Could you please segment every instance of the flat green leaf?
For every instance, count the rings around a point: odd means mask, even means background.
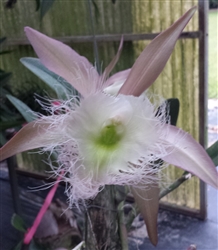
[[[6,96],[8,99],[16,108],[21,114],[27,122],[30,122],[34,120],[34,118],[33,111],[24,103],[15,97],[10,95],[6,95]]]
[[[22,250],[23,241],[20,241],[16,246],[11,249],[13,250]]]
[[[11,219],[11,223],[13,227],[22,232],[26,232],[26,226],[24,221],[19,215],[15,214],[14,213]]]
[[[20,59],[21,63],[48,85],[56,94],[57,96],[58,97],[62,99],[67,99],[67,96],[70,94],[75,94],[75,90],[72,86],[72,85],[68,83],[61,77],[47,69],[40,61],[38,58],[24,58]]]
[[[41,0],[40,11],[40,18],[42,19],[44,16],[52,6],[55,1],[56,0]]]
[[[218,141],[217,141],[206,150],[208,154],[214,163],[216,167],[217,165],[218,167]]]
[[[11,78],[12,74],[11,72],[3,72],[5,73],[0,73],[0,86],[2,87],[7,83],[10,78]]]

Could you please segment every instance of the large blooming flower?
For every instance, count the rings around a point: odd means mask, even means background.
[[[167,123],[163,110],[158,111],[145,95],[140,96],[156,79],[164,67],[182,30],[195,12],[195,8],[192,8],[173,25],[153,40],[145,49],[133,65],[132,69],[120,72],[109,78],[108,76],[118,59],[122,47],[121,45],[116,56],[100,77],[97,72],[87,59],[79,55],[69,47],[30,28],[25,28],[26,33],[29,40],[42,63],[49,69],[62,77],[71,84],[81,95],[80,102],[76,98],[63,102],[59,102],[66,112],[57,114],[55,107],[50,108],[51,115],[47,117],[42,116],[34,122],[28,124],[15,135],[5,146],[0,149],[0,155],[2,160],[12,155],[27,150],[42,147],[46,150],[57,151],[60,168],[65,170],[65,177],[70,186],[67,190],[72,203],[82,199],[93,198],[105,184],[131,185],[133,193],[137,201],[144,197],[143,203],[149,214],[157,213],[156,202],[148,212],[146,205],[152,197],[154,201],[158,200],[157,188],[151,186],[146,195],[142,194],[138,187],[152,183],[159,168],[155,166],[160,158],[169,163],[184,169],[198,176],[204,181],[217,188],[217,173],[213,163],[203,148],[187,133]],[[149,231],[154,228],[147,215],[146,221],[150,235],[155,244],[156,236]],[[119,92],[115,97],[106,93],[115,90]],[[119,83],[124,83],[120,89]],[[165,106],[160,107],[165,110]]]

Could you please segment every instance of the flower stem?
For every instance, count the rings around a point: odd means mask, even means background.
[[[185,181],[191,177],[187,171],[185,171],[180,178],[179,178],[169,186],[165,189],[160,192],[159,199],[163,198],[165,196],[169,193],[173,191],[173,190],[177,188]]]
[[[117,205],[115,201],[115,194],[113,186],[105,186],[105,187],[88,206],[86,225],[85,240],[86,250],[110,250],[115,249],[119,250],[122,249],[121,245],[121,241],[118,229],[118,216]]]

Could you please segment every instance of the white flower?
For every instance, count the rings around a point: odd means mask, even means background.
[[[160,110],[157,116],[157,110],[150,102],[147,97],[139,97],[120,95],[116,97],[110,96],[103,93],[96,93],[81,101],[80,105],[75,105],[70,111],[58,118],[55,116],[41,118],[44,124],[46,122],[52,124],[47,131],[47,137],[50,138],[56,137],[53,143],[49,145],[50,149],[55,148],[58,152],[60,165],[65,169],[66,182],[73,184],[70,192],[71,202],[81,199],[93,198],[98,192],[100,187],[106,184],[131,185],[136,185],[142,181],[150,183],[152,174],[159,170],[154,165],[155,161],[167,154],[168,145],[163,142],[166,132],[161,129],[166,123],[165,113]],[[51,122],[51,117],[55,118]]]
[[[61,169],[65,169],[65,178],[70,185],[68,192],[72,203],[80,199],[92,198],[99,192],[99,188],[107,184],[116,184],[137,186],[141,183],[149,184],[154,172],[159,171],[153,165],[157,159],[161,158],[166,161],[193,173],[212,186],[217,187],[217,175],[214,164],[201,146],[189,135],[183,131],[166,123],[166,117],[164,120],[164,110],[157,115],[157,111],[146,97],[139,97],[156,79],[164,67],[181,32],[193,14],[196,8],[192,8],[168,29],[155,38],[145,49],[136,61],[131,70],[120,72],[111,77],[106,79],[120,56],[121,45],[115,58],[104,71],[103,75],[99,76],[95,68],[89,63],[87,59],[79,55],[69,47],[30,28],[25,29],[28,37],[42,63],[50,70],[61,76],[76,88],[80,93],[82,97],[79,104],[72,104],[70,100],[63,104],[65,110],[69,110],[64,114],[56,114],[51,107],[51,116],[39,118],[36,122],[29,123],[0,150],[2,160],[16,153],[35,148],[43,147],[47,150],[57,150],[59,154],[58,160]],[[110,96],[104,93],[115,83],[124,82],[116,97]]]

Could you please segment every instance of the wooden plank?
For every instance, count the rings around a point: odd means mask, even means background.
[[[98,43],[99,42],[107,42],[120,41],[122,35],[125,42],[126,41],[134,41],[147,40],[151,40],[155,38],[160,33],[148,33],[146,34],[113,34],[97,35],[95,36]],[[93,42],[93,37],[92,35],[89,35],[85,36],[71,36],[55,37],[53,38],[67,44],[78,43],[82,43]],[[9,46],[28,45],[30,44],[28,40],[25,38],[9,38],[7,41],[7,45]],[[200,33],[197,31],[193,32],[183,32],[180,36],[179,38],[182,39],[186,38],[187,39],[195,39],[199,37],[200,37]]]

